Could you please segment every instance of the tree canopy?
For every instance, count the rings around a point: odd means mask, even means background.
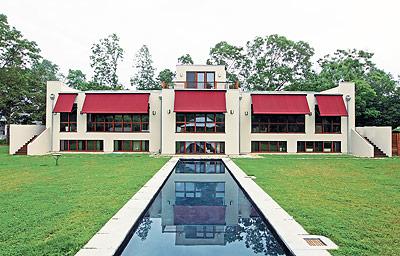
[[[134,67],[136,71],[134,75],[131,79],[131,85],[136,87],[136,89],[140,90],[144,90],[161,89],[161,84],[156,81],[155,77],[155,73],[156,69],[153,66],[153,61],[149,49],[146,45],[143,45],[138,51],[135,56],[135,62]]]
[[[185,64],[194,64],[194,63],[190,54],[185,54],[181,56],[178,59],[178,64],[184,65]]]

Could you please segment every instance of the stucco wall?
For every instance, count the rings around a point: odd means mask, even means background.
[[[362,135],[362,136],[366,137],[379,148],[388,156],[391,157],[392,155],[392,129],[389,125],[389,127],[378,127],[372,126],[374,127],[356,127],[356,131]]]
[[[46,128],[36,139],[29,144],[28,145],[27,150],[27,154],[30,155],[41,155],[46,154],[50,152],[50,147],[51,133],[50,128]]]
[[[352,151],[351,153],[356,156],[365,157],[374,157],[374,150],[373,146],[366,141],[362,136],[353,129],[351,131],[351,145]]]
[[[43,125],[16,125],[12,124],[11,126],[10,124],[10,140],[9,153],[12,154],[16,153],[16,151],[20,148],[33,137],[40,134],[44,129],[45,131],[45,126]]]
[[[184,87],[184,83],[182,83],[186,81],[186,72],[194,71],[201,72],[201,71],[206,72],[206,71],[215,72],[215,78],[217,89],[225,89],[226,74],[225,67],[224,65],[177,65],[176,68],[175,89],[183,89]],[[222,83],[217,83],[220,82]]]

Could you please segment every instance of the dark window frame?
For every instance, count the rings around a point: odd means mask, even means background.
[[[320,113],[318,105],[315,105],[315,133],[318,134],[341,134],[341,116],[320,116]],[[330,127],[329,131],[325,131],[325,126],[327,125],[331,126]],[[335,127],[337,128],[338,127],[337,131],[335,133]],[[317,133],[317,130],[321,130],[319,131]]]
[[[254,153],[287,153],[287,141],[251,141],[251,152]],[[271,144],[273,143],[277,143],[277,151],[271,151]],[[253,145],[254,145],[257,144],[258,148],[258,150],[257,151],[253,151]],[[285,151],[280,151],[281,145],[282,144],[283,144],[285,149]],[[262,145],[265,144],[267,149],[268,150],[262,150]]]
[[[341,142],[342,141],[297,141],[297,153],[324,153],[328,154],[331,153],[342,153]],[[313,151],[307,151],[307,143],[312,143],[312,145]],[[321,144],[321,151],[317,151],[315,150],[319,148],[318,145],[318,144]],[[332,144],[331,145],[330,147],[326,147],[324,146],[328,143]],[[325,148],[330,148],[330,151],[325,151]],[[304,150],[299,150],[299,148],[304,148]]]
[[[126,133],[148,133],[150,130],[150,118],[149,114],[87,114],[87,132],[104,132],[109,133],[107,132]],[[120,131],[116,131],[116,125],[122,128]],[[121,121],[116,120],[116,116],[121,116]],[[125,130],[125,125],[127,125],[131,128],[129,130]],[[137,116],[141,117],[139,121],[134,121]],[[139,130],[134,130],[134,126],[136,126],[139,125]],[[98,126],[104,128],[100,130],[96,130]],[[130,121],[125,121],[126,117],[129,117]],[[106,129],[107,127],[111,127],[111,131]],[[97,119],[102,119],[102,121],[97,121]],[[147,127],[147,130],[142,128]]]
[[[149,152],[149,140],[114,140],[114,146],[113,152]],[[115,143],[119,143],[123,144],[125,142],[129,142],[129,150],[120,149],[122,150],[120,150],[116,149],[116,145]],[[133,146],[135,142],[139,142],[140,144],[140,150],[134,150],[134,148]],[[123,148],[123,147],[124,146],[120,147]]]
[[[69,132],[67,133],[73,132],[77,132],[77,105],[78,104],[74,103],[71,112],[64,112],[60,113],[60,132]],[[69,127],[68,131],[61,129],[64,127]],[[74,118],[73,119],[73,114],[76,117]],[[67,119],[66,120],[68,121],[61,121],[63,120]],[[74,127],[72,130],[71,127]],[[71,120],[74,119],[76,120]],[[66,115],[66,119],[65,117]]]
[[[187,71],[186,74],[186,79],[185,86],[186,88],[195,89],[215,89],[217,84],[215,80],[215,72],[213,71]],[[208,73],[213,74],[214,78],[214,81],[212,81],[212,86],[208,86],[209,82],[207,80],[207,75]],[[194,81],[188,81],[188,73],[193,73],[195,78]],[[204,76],[204,82],[199,82],[198,79],[198,74],[203,74]],[[199,83],[203,83],[203,87],[201,88],[198,87]]]
[[[225,114],[223,113],[178,113],[180,112],[176,113],[175,126],[175,132],[178,133],[225,133]],[[196,131],[198,130],[197,123],[203,123],[204,125],[204,131]],[[204,121],[206,122],[197,122],[197,116],[200,115],[204,116]],[[194,127],[194,131],[187,131],[188,124],[192,124],[193,123],[194,124],[193,129]],[[208,131],[207,128],[207,124],[212,124],[214,125],[213,129],[215,130],[213,131]],[[213,122],[207,122],[207,116],[209,115],[213,115]],[[178,121],[178,115],[183,115],[184,117],[184,121]],[[191,122],[191,120],[188,120],[188,116],[193,115],[194,115],[194,122]],[[223,121],[216,121],[218,120],[217,115],[222,115],[223,119]],[[223,131],[217,131],[218,129],[218,125],[219,125],[223,127]],[[178,131],[178,125],[180,125],[181,131]]]
[[[175,146],[175,150],[176,154],[190,154],[194,155],[197,154],[208,154],[221,155],[225,154],[225,142],[217,141],[218,142],[212,141],[213,142],[207,141],[176,141]],[[215,151],[211,153],[207,153],[207,143],[213,145],[214,150]],[[190,143],[194,143],[193,152],[187,152],[187,144],[192,144]],[[202,152],[197,152],[197,145],[199,144],[203,144],[204,151]],[[217,145],[219,145],[220,153],[217,153]],[[180,149],[182,145],[184,150],[182,153]]]
[[[60,140],[60,151],[67,152],[104,152],[104,141],[102,140]],[[90,150],[88,149],[88,145],[90,142],[94,143],[96,149],[99,142],[99,149]],[[85,149],[83,150],[79,150],[79,146],[80,142],[85,145]],[[71,146],[72,142],[75,142],[75,145],[76,149],[71,149]],[[63,142],[66,143],[67,143],[67,149],[62,148]]]
[[[286,115],[252,114],[251,121],[251,133],[290,133],[301,134],[305,133],[306,129],[305,115]],[[272,126],[279,127],[285,127],[285,131],[273,131]],[[294,131],[290,131],[289,126],[298,126],[298,132]],[[286,119],[283,121],[272,121],[273,119],[277,120],[282,119]],[[267,127],[267,131],[260,129],[263,127]],[[288,122],[291,118],[295,120],[294,122]],[[254,119],[265,119],[260,122]],[[297,121],[298,117],[299,118],[303,119],[299,122]]]

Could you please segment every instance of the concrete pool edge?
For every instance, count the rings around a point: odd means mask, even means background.
[[[296,256],[323,256],[332,255],[326,250],[336,249],[339,247],[327,237],[316,235],[311,235],[291,216],[274,200],[260,187],[242,170],[229,158],[221,158],[232,175],[268,221],[288,249]],[[324,246],[310,246],[305,239],[318,239],[324,243]]]
[[[287,248],[296,256],[326,256],[331,254],[326,250],[338,248],[330,239],[322,236],[311,235],[298,223],[281,207],[243,171],[228,157],[215,156],[211,157],[206,156],[202,157],[191,157],[173,157],[117,212],[89,241],[89,242],[78,251],[76,255],[81,256],[97,255],[100,256],[111,256],[115,254],[138,220],[145,212],[150,204],[169,176],[179,160],[187,158],[199,160],[214,159],[221,159],[233,177],[264,216]],[[319,239],[325,246],[310,246],[305,239]]]
[[[74,255],[79,256],[87,256],[91,255],[102,256],[111,256],[115,254],[124,240],[131,230],[137,221],[145,211],[168,177],[175,166],[179,159],[178,157],[173,157],[137,192],[133,196],[93,237]]]

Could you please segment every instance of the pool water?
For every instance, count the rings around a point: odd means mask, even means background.
[[[125,256],[132,255],[150,256],[163,255],[185,256],[238,255],[291,255],[244,193],[233,178],[221,160],[179,160],[173,171],[142,218],[137,224],[122,245],[118,253]]]

